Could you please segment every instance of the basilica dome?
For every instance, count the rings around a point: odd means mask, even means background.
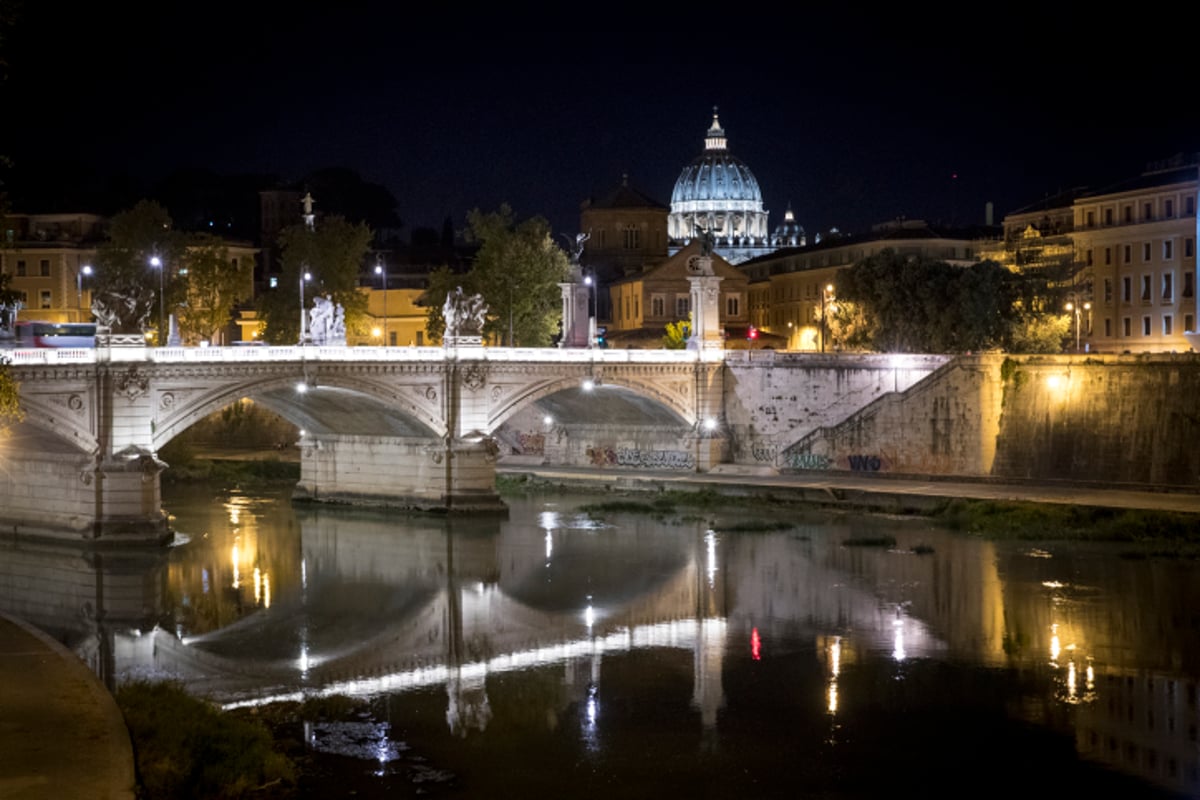
[[[668,220],[668,236],[672,241],[684,244],[707,230],[713,234],[717,251],[755,249],[769,242],[768,212],[763,209],[762,196],[757,180],[747,165],[729,151],[726,136],[714,107],[713,119],[704,139],[704,151],[683,169],[673,189]]]

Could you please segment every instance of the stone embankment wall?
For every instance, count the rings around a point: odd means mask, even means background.
[[[809,432],[779,455],[779,469],[834,470],[917,475],[1091,482],[1117,484],[1200,487],[1200,354],[1129,356],[1017,356],[991,355],[958,357],[908,389],[880,396],[839,422]]]

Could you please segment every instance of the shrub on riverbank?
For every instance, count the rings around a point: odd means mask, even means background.
[[[300,464],[280,459],[232,460],[193,458],[177,465],[173,462],[162,474],[162,482],[175,483],[209,481],[219,482],[228,485],[261,485],[283,482],[297,482],[300,477]]]
[[[276,751],[271,733],[264,725],[225,713],[199,698],[191,696],[177,682],[136,681],[123,685],[114,693],[132,740],[140,797],[150,800],[161,798],[217,798],[270,797],[264,791],[285,789],[295,783],[296,771],[290,759]]]

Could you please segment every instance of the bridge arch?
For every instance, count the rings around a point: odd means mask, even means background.
[[[529,383],[495,405],[491,410],[488,421],[488,433],[494,433],[506,422],[542,400],[555,396],[568,399],[567,405],[572,407],[619,402],[623,410],[640,411],[642,419],[658,424],[674,422],[683,427],[692,427],[697,421],[695,405],[690,396],[676,391],[664,390],[661,384],[637,376],[585,374],[554,378]],[[592,380],[591,388],[585,388],[584,380]],[[626,417],[626,421],[636,421],[637,417]],[[560,420],[566,422],[584,420]]]
[[[197,397],[177,399],[174,392],[163,391],[158,401],[160,416],[153,434],[153,446],[156,451],[200,420],[244,398],[252,399],[305,431],[317,434],[362,434],[441,438],[445,432],[445,426],[437,413],[417,402],[409,403],[407,409],[399,402],[396,389],[372,381],[345,375],[321,376],[318,381],[292,375],[277,375],[223,385]]]

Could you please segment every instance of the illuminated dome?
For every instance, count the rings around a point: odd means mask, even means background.
[[[716,238],[715,248],[733,264],[752,256],[752,252],[769,245],[768,214],[762,207],[762,196],[756,177],[742,161],[728,151],[726,137],[714,107],[712,124],[706,132],[704,152],[684,168],[677,181],[672,194],[668,219],[668,235],[671,240],[684,244],[704,231],[711,231]]]

